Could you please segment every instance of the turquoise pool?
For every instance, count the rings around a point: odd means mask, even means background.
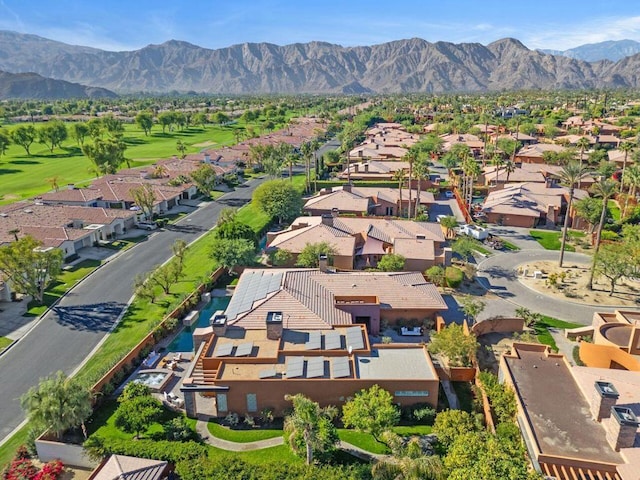
[[[231,297],[227,296],[223,297],[212,297],[211,301],[201,310],[197,324],[184,328],[181,333],[177,336],[169,346],[168,350],[172,352],[193,352],[193,347],[192,330],[195,328],[204,327],[208,326],[211,316],[218,310],[225,310],[230,302]]]

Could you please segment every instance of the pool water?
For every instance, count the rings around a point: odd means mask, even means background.
[[[182,331],[173,341],[169,346],[167,351],[176,352],[193,352],[193,345],[192,332],[194,328],[200,328],[210,326],[210,320],[214,313],[219,310],[225,310],[230,302],[231,296],[225,296],[223,297],[212,297],[210,302],[201,310],[197,323],[189,327],[185,327]]]

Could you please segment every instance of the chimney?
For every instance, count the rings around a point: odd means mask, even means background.
[[[334,217],[330,214],[323,214],[321,218],[322,224],[333,227],[333,219]]]
[[[343,184],[342,189],[343,191],[348,192],[350,193],[352,190],[352,184],[350,183],[348,183],[344,185]],[[358,171],[357,169],[358,165],[356,163],[356,172]]]
[[[78,229],[82,229],[83,227],[83,221],[79,219],[73,219],[72,228]]]
[[[283,312],[268,312],[266,319],[266,328],[267,338],[271,340],[278,340],[282,337],[283,327]]]
[[[333,207],[331,211],[331,215],[334,219],[335,218],[339,216],[339,209],[335,207]]]
[[[619,451],[624,448],[630,448],[634,446],[637,429],[640,424],[637,417],[632,410],[626,407],[618,406],[613,406],[610,413],[611,417],[605,428],[606,432],[606,437],[610,445],[615,451]]]
[[[612,383],[604,381],[596,381],[594,385],[594,390],[591,399],[591,411],[594,419],[600,422],[604,418],[608,418],[611,413],[611,409],[617,402],[619,394]]]
[[[75,185],[76,184],[71,183],[67,184],[68,191],[69,190],[73,190],[75,189]]]
[[[328,258],[326,254],[320,254],[318,258],[319,262],[319,270],[324,273],[328,273]]]
[[[141,170],[139,173],[141,179],[148,179],[150,176],[146,170]]]
[[[210,322],[213,329],[213,333],[217,336],[223,336],[226,334],[227,326],[227,316],[223,314],[217,314],[212,318]]]
[[[211,164],[211,159],[209,154],[207,153],[205,153],[204,156],[204,160],[203,160],[205,164]]]

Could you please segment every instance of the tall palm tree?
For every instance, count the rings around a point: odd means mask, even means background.
[[[408,196],[409,194],[408,217],[406,218],[412,218],[412,181],[414,176],[413,169],[414,163],[418,156],[418,150],[409,148],[403,159],[409,163],[408,180]]]
[[[469,158],[464,162],[462,166],[463,170],[466,180],[465,184],[466,186],[465,197],[469,214],[471,214],[473,195],[473,186],[475,179],[479,176],[481,172],[480,167],[477,162],[473,158]]]
[[[628,192],[627,197],[625,202],[625,206],[622,214],[622,218],[626,217],[628,202],[629,198],[635,198],[637,188],[640,187],[640,164],[634,164],[627,169],[622,179],[624,184],[628,185]]]
[[[429,171],[428,164],[426,160],[423,155],[417,156],[417,158],[413,168],[413,173],[414,177],[418,180],[418,185],[416,203],[414,211],[414,219],[417,215],[417,210],[420,205],[421,194],[422,186],[422,181],[429,178]]]
[[[591,189],[595,196],[603,198],[603,203],[599,223],[596,232],[596,239],[594,249],[593,261],[592,263],[588,285],[591,290],[593,289],[593,282],[595,270],[595,262],[600,246],[602,230],[604,225],[609,198],[614,197],[617,187],[616,183],[612,180],[607,178],[601,178],[599,182],[593,185],[592,189]]]
[[[403,197],[402,192],[403,188],[403,184],[406,177],[404,169],[400,168],[395,172],[393,176],[393,180],[398,182],[399,195],[399,199],[398,216],[402,218],[403,202]]]
[[[495,172],[496,176],[495,178],[496,186],[500,185],[499,184],[499,171],[501,167],[505,164],[504,160],[500,154],[494,154],[493,158],[492,159],[492,163],[495,167]]]
[[[571,161],[563,167],[559,174],[562,183],[568,187],[569,195],[562,234],[561,246],[559,260],[559,266],[563,267],[563,262],[570,216],[575,192],[575,185],[581,181],[587,175],[587,170],[581,165],[574,161]]]
[[[505,184],[509,182],[510,174],[514,172],[516,168],[515,164],[512,160],[507,160],[504,165],[506,174],[506,180]]]
[[[576,143],[576,146],[579,150],[579,164],[581,168],[583,164],[584,151],[589,148],[590,144],[589,140],[585,137],[581,137]],[[581,188],[580,179],[578,182],[578,188]]]
[[[632,143],[628,142],[622,142],[619,147],[618,147],[620,151],[624,152],[623,165],[622,170],[621,179],[624,178],[625,174],[626,167],[628,155],[630,151],[632,151],[634,147]],[[623,183],[621,180],[620,185],[620,191],[622,194],[623,188]]]

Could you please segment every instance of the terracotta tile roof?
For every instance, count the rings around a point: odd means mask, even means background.
[[[63,201],[67,202],[88,203],[99,199],[103,196],[99,190],[90,188],[70,188],[64,189],[64,188],[58,191],[46,193],[40,196],[40,199],[45,202],[59,202]]]
[[[492,213],[505,214],[511,214],[537,217],[542,213],[546,214],[549,207],[560,209],[562,204],[563,198],[568,195],[568,190],[564,187],[546,187],[546,185],[537,183],[521,183],[507,186],[503,189],[492,192],[489,194],[482,206],[483,211]],[[575,199],[583,198],[589,195],[585,190],[575,189],[574,194]]]
[[[431,260],[435,258],[435,253],[434,242],[432,241],[416,239],[396,239],[393,245],[393,253],[401,255],[408,259],[418,259]]]
[[[304,206],[305,210],[310,209],[331,211],[334,208],[338,208],[339,211],[358,212],[366,213],[369,209],[370,201],[367,197],[339,189],[329,194],[315,196],[308,200]]]
[[[293,253],[298,253],[302,251],[307,244],[322,242],[330,243],[334,247],[336,256],[352,256],[355,249],[355,238],[347,233],[332,227],[322,224],[317,224],[295,230],[287,231],[277,236],[268,246],[271,247],[289,251]]]
[[[350,314],[336,306],[335,295],[377,296],[382,309],[410,309],[443,310],[448,308],[434,285],[426,282],[420,272],[401,272],[397,273],[367,272],[323,273],[316,269],[274,269],[270,272],[283,273],[282,282],[278,291],[272,294],[268,294],[261,300],[254,301],[250,310],[244,313],[228,315],[229,324],[249,329],[264,329],[266,316],[269,311],[282,311],[284,316],[284,328],[293,329],[324,329],[328,327],[350,325],[353,319]],[[250,284],[241,278],[233,295],[245,296],[243,289],[248,288]],[[251,276],[255,270],[247,269],[243,275]],[[232,311],[233,297],[227,312]]]
[[[542,158],[544,153],[545,152],[549,151],[558,153],[567,150],[566,148],[560,145],[552,144],[540,143],[536,143],[538,144],[529,145],[522,148],[517,152],[516,157],[520,156],[523,157],[537,157]]]

